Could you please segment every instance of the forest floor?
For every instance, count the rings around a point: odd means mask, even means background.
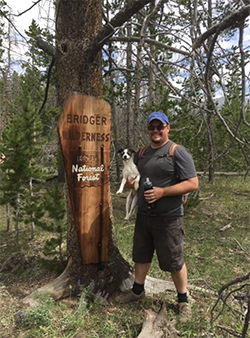
[[[249,281],[238,281],[225,289],[223,302],[218,301],[218,291],[233,280],[249,274],[250,249],[249,230],[249,179],[245,180],[239,177],[231,178],[217,178],[215,186],[202,180],[199,196],[199,201],[195,200],[190,195],[186,209],[185,226],[185,259],[189,273],[189,283],[197,287],[197,290],[190,288],[190,295],[192,300],[193,318],[191,323],[183,325],[177,322],[177,327],[180,332],[181,337],[243,337],[242,333],[244,329],[244,318],[249,290]],[[47,337],[51,338],[66,337],[78,338],[89,337],[112,338],[119,337],[130,338],[137,337],[141,329],[145,310],[151,307],[159,310],[163,299],[167,304],[167,316],[174,320],[177,316],[176,296],[174,292],[169,291],[147,296],[143,302],[118,307],[111,301],[104,307],[99,305],[80,307],[81,298],[72,298],[59,302],[52,306],[46,299],[45,304],[49,308],[53,318],[48,318],[48,312],[41,317],[33,317],[30,326],[20,324],[22,313],[26,311],[21,301],[32,292],[54,279],[63,271],[64,267],[60,266],[57,259],[49,259],[43,255],[44,235],[38,231],[34,240],[29,239],[27,226],[21,227],[20,245],[17,249],[14,244],[14,232],[12,227],[7,233],[5,221],[5,209],[0,206],[0,271],[0,323],[0,338],[18,338]],[[114,212],[114,221],[117,245],[126,260],[132,265],[131,256],[134,216],[129,223],[124,221],[126,191],[121,198],[112,193],[112,200]],[[159,270],[155,257],[149,275],[162,280],[166,280],[166,275]],[[244,337],[250,337],[248,330]]]
[[[17,329],[18,311],[24,311],[25,307],[22,302],[23,299],[37,289],[45,285],[50,281],[56,278],[59,274],[58,268],[60,268],[58,264],[54,265],[55,270],[53,270],[53,264],[49,264],[49,268],[44,265],[43,260],[40,259],[38,251],[42,252],[42,243],[38,244],[38,241],[36,241],[34,253],[36,252],[36,256],[28,256],[26,252],[24,256],[18,251],[10,256],[8,256],[8,250],[6,253],[7,246],[10,244],[2,244],[1,240],[0,251],[0,266],[5,265],[4,271],[0,273],[0,338],[13,338],[22,337],[22,335],[19,336]],[[9,233],[9,237],[13,239],[13,234]],[[4,239],[2,235],[0,239]],[[8,261],[7,259],[11,257]]]

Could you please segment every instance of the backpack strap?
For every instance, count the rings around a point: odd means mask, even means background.
[[[173,142],[170,147],[169,150],[169,155],[173,157],[174,159],[175,152],[178,146],[179,148],[180,144],[177,144]]]
[[[138,153],[138,158],[142,157],[144,153],[149,146],[150,145],[145,145],[147,146],[143,146],[142,149],[141,147]]]
[[[170,147],[169,150],[169,156],[170,154],[173,158],[175,153],[175,152],[178,146],[179,148],[180,144],[177,144],[173,142]],[[141,147],[138,153],[138,158],[142,157],[144,153],[149,146],[150,145],[145,145],[147,146],[143,146],[142,149]]]
[[[172,156],[173,160],[174,158],[175,153],[176,149],[181,145],[179,144],[177,144],[173,142],[170,147],[169,150],[169,155]],[[186,193],[182,195],[182,204],[185,205],[187,201],[189,193]]]

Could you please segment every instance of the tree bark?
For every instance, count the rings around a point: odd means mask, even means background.
[[[102,27],[102,8],[100,0],[79,1],[58,1],[57,26],[57,45],[55,59],[58,77],[58,87],[59,103],[62,108],[69,97],[74,93],[79,93],[101,99],[103,94],[102,67],[102,61],[101,50],[95,54],[90,56],[86,51],[90,43],[98,34]],[[67,237],[68,263],[64,272],[58,278],[42,288],[41,290],[48,291],[53,298],[58,299],[74,295],[79,291],[79,285],[84,286],[93,285],[93,291],[101,290],[104,294],[111,294],[118,289],[123,279],[127,277],[131,267],[122,257],[115,243],[113,225],[112,209],[111,204],[109,210],[109,217],[110,229],[108,237],[108,263],[91,264],[85,265],[82,262],[78,236],[77,235],[69,193],[67,190],[67,214],[68,222]],[[32,296],[25,299],[25,303],[32,303]]]
[[[60,1],[59,7],[57,28],[58,36],[58,45],[56,57],[56,64],[58,73],[59,87],[59,102],[63,105],[68,96],[74,92],[78,92],[87,95],[93,96],[97,98],[102,98],[103,92],[102,69],[102,63],[101,50],[94,55],[90,55],[86,51],[89,44],[97,35],[100,31],[102,27],[102,8],[100,0],[93,0],[89,1]],[[130,270],[130,266],[121,256],[114,242],[111,206],[110,207],[110,225],[108,251],[108,263],[83,265],[81,259],[81,255],[79,251],[79,243],[74,224],[74,219],[71,208],[71,204],[68,197],[68,254],[72,261],[72,264],[68,265],[66,277],[69,278],[73,291],[79,279],[81,284],[88,285],[94,280],[95,282],[95,288],[109,294],[117,290],[123,278],[127,275]]]

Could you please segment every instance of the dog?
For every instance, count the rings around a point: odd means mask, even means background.
[[[130,149],[120,149],[117,153],[119,154],[123,161],[123,176],[119,190],[115,193],[118,194],[118,195],[122,193],[127,180],[136,177],[134,185],[134,188],[130,190],[128,197],[127,195],[126,204],[126,213],[125,220],[128,221],[137,203],[137,191],[139,187],[140,175],[136,165],[135,164],[133,160],[133,156],[135,152],[134,150]]]

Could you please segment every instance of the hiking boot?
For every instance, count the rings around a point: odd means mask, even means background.
[[[191,320],[192,315],[191,308],[190,304],[185,302],[184,303],[180,303],[178,304],[179,306],[179,314],[180,320],[183,324],[184,323]]]
[[[115,301],[121,304],[123,304],[135,301],[141,300],[145,298],[145,292],[144,290],[141,294],[137,295],[131,290],[127,292],[116,297]]]

